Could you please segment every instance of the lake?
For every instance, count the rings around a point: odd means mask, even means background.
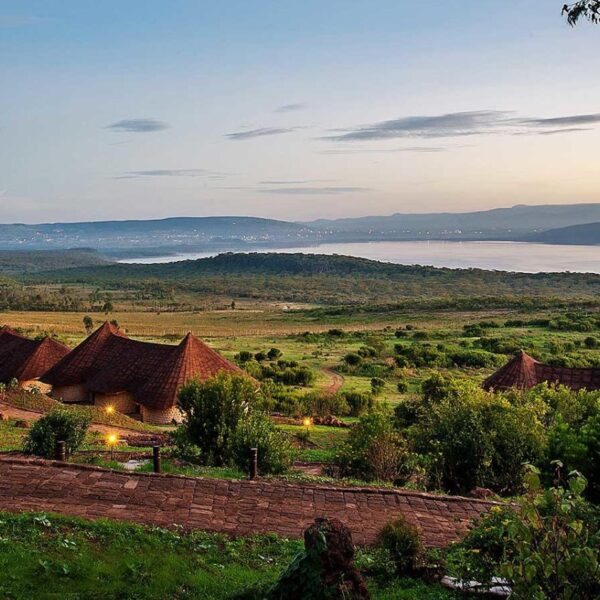
[[[382,242],[338,243],[303,247],[257,249],[253,252],[271,252],[317,254],[338,254],[366,258],[379,261],[408,265],[429,265],[438,267],[461,268],[478,268],[490,270],[529,272],[585,272],[600,273],[600,246],[585,246],[555,245],[518,242],[479,241],[458,242],[436,241],[386,241]],[[141,263],[146,264],[171,262],[216,256],[217,252],[211,253],[184,253],[176,255],[126,259],[118,261],[124,263]]]

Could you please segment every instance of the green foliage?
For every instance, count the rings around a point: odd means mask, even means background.
[[[594,24],[600,23],[600,0],[579,0],[570,4],[564,4],[562,11],[562,14],[566,16],[569,25],[574,26],[582,19],[586,19]]]
[[[485,392],[472,382],[446,381],[437,377],[424,384],[426,406],[410,434],[415,450],[434,458],[431,469],[432,483],[438,482],[447,489],[465,494],[476,486],[488,487],[500,493],[511,494],[519,492],[522,484],[522,463],[539,460],[544,449],[545,433],[538,407],[525,404],[521,405],[513,404],[503,397]]]
[[[30,430],[24,446],[24,452],[30,454],[54,459],[57,441],[64,441],[67,455],[70,455],[78,449],[83,442],[91,420],[86,416],[62,409],[57,409],[42,417],[34,423]]]
[[[233,440],[238,427],[251,411],[260,398],[255,384],[246,377],[221,373],[203,382],[191,381],[184,385],[179,392],[179,405],[184,415],[184,421],[180,428],[181,443],[185,441],[197,448],[199,462],[203,464],[219,466],[226,465],[230,458]]]
[[[424,549],[417,528],[406,521],[403,516],[386,525],[381,531],[378,538],[379,544],[389,552],[396,569],[397,574],[401,576],[414,575],[420,566],[424,555]]]
[[[392,417],[387,413],[382,411],[369,413],[361,417],[356,425],[351,429],[345,442],[336,456],[336,462],[342,476],[354,477],[368,481],[376,480],[383,481],[395,481],[406,475],[406,467],[408,459],[408,453],[405,440],[394,428]]]
[[[586,503],[581,497],[586,484],[584,478],[575,472],[570,476],[566,486],[556,485],[545,490],[541,488],[536,469],[530,469],[527,479],[527,493],[516,508],[496,508],[472,530],[461,544],[451,550],[449,564],[451,572],[466,581],[474,579],[488,586],[494,576],[504,577],[512,583],[513,593],[516,599],[565,600],[593,600],[600,595],[600,525],[598,509]]]
[[[304,415],[316,417],[325,417],[333,415],[338,416],[343,416],[350,413],[350,408],[346,400],[345,395],[335,394],[319,391],[315,391],[307,394],[302,398],[301,405],[301,409]]]
[[[255,412],[248,418],[243,420],[238,426],[234,434],[232,444],[232,461],[241,471],[248,472],[250,465],[250,448],[258,448],[258,468],[260,474],[281,474],[290,466],[293,458],[293,450],[288,436],[276,428],[267,415],[260,412]]]
[[[375,399],[372,394],[353,391],[348,392],[344,392],[342,396],[349,408],[349,412],[350,416],[359,416],[373,409],[375,405]]]
[[[373,395],[378,395],[382,392],[385,387],[385,380],[381,378],[377,377],[373,377],[370,382]]]

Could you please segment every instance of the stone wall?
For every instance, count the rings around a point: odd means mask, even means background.
[[[78,384],[80,385],[64,386],[57,386],[52,388],[51,396],[66,403],[73,402],[89,401],[89,393],[84,384]]]
[[[93,395],[94,401],[94,405],[103,408],[107,406],[113,406],[116,411],[125,414],[130,414],[137,411],[137,405],[130,393],[126,392],[115,394],[104,394],[96,393]]]
[[[141,411],[142,421],[146,423],[157,424],[169,424],[174,421],[177,423],[181,422],[183,417],[181,411],[176,406],[168,409],[157,409],[151,408],[141,405],[140,407]]]

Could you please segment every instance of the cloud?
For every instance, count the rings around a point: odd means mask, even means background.
[[[159,131],[166,129],[170,127],[167,123],[152,119],[126,119],[108,125],[107,128],[115,131],[124,132],[143,133]]]
[[[225,134],[225,137],[231,140],[243,140],[266,136],[277,135],[291,132],[299,128],[296,127],[286,128],[270,127],[264,127],[255,129]]]
[[[521,125],[536,127],[551,127],[555,128],[560,127],[570,127],[580,125],[584,125],[600,123],[600,113],[594,114],[576,115],[548,118],[535,118],[521,119],[518,121]]]
[[[315,183],[321,183],[337,181],[333,179],[305,179],[303,180],[273,180],[259,181],[259,184],[264,185],[287,185]]]
[[[156,169],[154,170],[131,171],[123,174],[123,177],[178,177],[182,176],[187,177],[195,177],[207,174],[207,171],[203,169]]]
[[[369,191],[371,188],[359,187],[287,187],[283,188],[274,188],[261,190],[262,193],[275,194],[298,195],[330,195],[352,193],[365,191]]]
[[[435,116],[410,116],[381,122],[348,130],[342,130],[342,133],[324,138],[333,141],[356,141],[381,140],[399,138],[434,138],[464,136],[491,132],[498,126],[499,122],[506,121],[508,112],[486,110],[478,111],[451,113]]]
[[[292,112],[294,111],[303,110],[308,107],[306,103],[293,103],[289,104],[283,105],[275,109],[275,112],[280,113]]]
[[[399,152],[418,153],[437,153],[446,151],[448,148],[440,146],[408,146],[410,147],[394,148],[353,148],[331,149],[318,151],[322,154],[352,154],[375,153],[395,153]]]
[[[590,131],[592,128],[566,128],[562,129],[558,129],[535,132],[539,135],[551,135],[567,133],[572,133],[584,131]]]
[[[458,112],[431,116],[410,116],[347,129],[335,130],[340,133],[320,138],[331,141],[344,142],[385,140],[403,138],[422,138],[426,139],[493,134],[505,134],[520,135],[534,133],[544,134],[574,132],[584,130],[575,126],[600,123],[600,114],[569,115],[549,118],[539,117],[516,118],[511,116],[511,111],[482,110],[478,111]],[[426,151],[413,148],[404,150],[398,149],[394,151]]]

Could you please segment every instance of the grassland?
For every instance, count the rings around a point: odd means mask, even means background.
[[[198,532],[188,533],[103,521],[91,523],[75,519],[42,514],[17,515],[0,512],[0,597],[9,600],[72,598],[91,600],[162,600],[167,599],[258,600],[301,549],[301,542],[269,536],[257,536],[232,540],[220,535]],[[368,551],[361,551],[357,563],[368,573],[367,582],[374,600],[450,600],[458,596],[440,587],[413,580],[397,579],[381,565],[381,557]]]

